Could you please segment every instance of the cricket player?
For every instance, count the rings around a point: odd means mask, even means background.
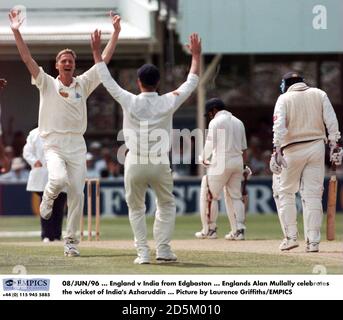
[[[30,72],[36,85],[40,92],[40,101],[38,127],[40,135],[43,141],[49,179],[45,189],[40,207],[40,214],[43,219],[49,219],[51,215],[54,201],[62,190],[67,187],[68,214],[64,250],[65,256],[80,256],[77,247],[78,241],[76,233],[80,224],[80,218],[83,211],[84,196],[83,192],[86,174],[86,145],[83,137],[87,126],[87,115],[86,102],[88,97],[100,83],[95,66],[80,76],[74,77],[76,54],[72,49],[64,49],[57,54],[55,66],[59,74],[57,78],[53,78],[37,65],[21,35],[19,29],[23,21],[18,11],[12,10],[9,15],[12,29],[20,56]],[[120,17],[111,13],[111,17],[114,31],[103,53],[103,59],[106,64],[110,61],[117,42],[120,30]]]
[[[241,184],[244,174],[251,176],[252,173],[250,169],[245,163],[247,146],[245,130],[243,123],[229,112],[221,99],[214,98],[207,101],[206,106],[206,114],[210,120],[208,133],[203,153],[199,158],[201,162],[207,169],[207,173],[202,179],[200,195],[200,213],[202,225],[202,230],[195,233],[195,237],[199,239],[217,239],[217,233],[218,200],[222,191],[224,190],[225,202],[231,230],[225,237],[226,240],[245,240],[245,207],[242,199]]]
[[[27,138],[26,143],[23,149],[23,156],[26,161],[31,167],[31,169],[27,183],[26,191],[35,192],[42,199],[44,189],[48,181],[48,172],[45,159],[43,142],[39,134],[39,129],[37,128],[31,130]],[[53,208],[53,213],[50,219],[46,220],[41,217],[41,238],[44,242],[57,241],[61,240],[63,218],[65,211],[67,196],[64,189],[54,201]]]
[[[281,251],[293,249],[299,246],[297,239],[298,235],[295,196],[300,186],[303,204],[306,208],[304,216],[307,229],[305,233],[307,246],[306,252],[319,252],[320,230],[323,216],[322,199],[325,165],[325,144],[327,140],[325,128],[327,129],[330,148],[330,161],[339,166],[342,162],[342,149],[337,145],[341,135],[339,131],[337,118],[328,96],[323,90],[308,87],[302,76],[295,72],[290,72],[283,76],[280,88],[282,93],[276,103],[274,111],[273,141],[274,145],[274,151],[271,162],[281,167],[279,197],[279,213],[286,236],[279,247]]]
[[[123,129],[126,145],[129,149],[125,161],[124,179],[126,192],[126,200],[129,210],[129,219],[134,235],[138,257],[134,260],[134,264],[150,264],[150,252],[147,240],[147,230],[145,216],[145,193],[149,186],[155,191],[157,199],[157,207],[153,232],[156,245],[156,262],[168,262],[176,261],[177,257],[171,250],[170,243],[175,223],[176,207],[173,192],[173,182],[168,155],[170,148],[170,142],[173,114],[191,94],[195,89],[199,81],[199,74],[201,51],[201,42],[197,34],[191,34],[188,47],[192,55],[191,69],[186,82],[174,91],[160,96],[156,91],[159,85],[160,75],[159,71],[154,65],[148,64],[143,65],[137,72],[138,77],[137,81],[141,94],[135,95],[121,88],[111,76],[100,55],[100,33],[94,32],[92,39],[92,47],[97,70],[102,83],[115,100],[120,104],[123,110]]]
[[[1,104],[0,107],[0,173],[5,173],[9,171],[10,169],[10,162],[6,156],[4,150],[4,148],[2,138],[2,134],[1,115]],[[5,79],[1,78],[0,81],[0,91],[7,85],[7,81]]]
[[[272,172],[274,171],[272,178],[272,186],[274,202],[275,202],[280,224],[284,238],[286,238],[286,234],[284,225],[283,224],[283,219],[281,218],[280,211],[280,199],[279,195],[280,189],[281,174],[282,168],[280,165],[279,167],[273,159],[270,164],[271,166],[270,168]],[[307,224],[309,220],[309,218],[308,213],[306,209],[306,205],[303,194],[302,195],[303,190],[303,186],[300,186],[299,192],[300,192],[301,201],[302,205],[303,223],[304,229],[304,239],[307,239]]]

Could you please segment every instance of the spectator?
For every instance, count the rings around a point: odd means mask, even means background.
[[[22,131],[15,131],[14,134],[12,142],[12,145],[15,158],[16,157],[21,157],[22,155],[23,148],[26,142],[26,137]]]
[[[263,152],[261,148],[261,140],[256,136],[251,136],[250,140],[249,141],[249,146],[248,157],[251,169],[254,175],[262,175],[265,170],[266,165],[263,160],[262,154]],[[268,162],[268,166],[269,168],[269,164]]]
[[[98,172],[95,170],[94,161],[94,155],[93,157],[92,153],[88,152],[86,155],[86,159],[87,173],[87,178],[98,178],[99,176]]]
[[[93,158],[92,160],[95,162],[101,159],[102,158],[101,155],[102,146],[100,142],[96,141],[93,141],[89,146],[89,152],[92,154]]]
[[[21,157],[17,157],[12,160],[11,165],[11,170],[7,173],[3,174],[0,178],[0,181],[7,182],[27,182],[29,174],[28,170],[26,168],[26,164],[22,158]]]

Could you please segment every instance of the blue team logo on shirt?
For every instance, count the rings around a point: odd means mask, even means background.
[[[79,99],[82,97],[77,91],[76,94],[76,98]]]

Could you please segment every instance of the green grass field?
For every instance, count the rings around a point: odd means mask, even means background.
[[[277,215],[249,215],[247,221],[247,240],[235,243],[223,240],[224,235],[228,232],[227,216],[220,216],[218,223],[219,240],[194,240],[194,232],[200,231],[200,220],[198,216],[177,216],[174,238],[172,245],[178,257],[178,263],[161,265],[154,262],[150,265],[138,266],[132,263],[136,255],[133,244],[130,226],[127,218],[101,219],[101,242],[84,242],[80,245],[81,257],[75,258],[67,258],[63,256],[63,242],[47,244],[41,243],[39,236],[25,238],[13,237],[1,237],[4,232],[31,231],[40,231],[39,221],[38,217],[17,217],[13,218],[1,217],[0,222],[0,274],[11,274],[14,266],[23,265],[29,274],[311,274],[315,265],[325,265],[329,274],[343,274],[343,254],[341,245],[343,238],[343,215],[337,215],[337,240],[332,243],[321,243],[324,249],[318,254],[305,254],[303,245],[293,253],[280,253],[277,249],[278,244],[282,237]],[[148,217],[149,240],[152,240],[152,231],[153,217]],[[302,225],[299,218],[299,230],[302,234]],[[323,237],[325,237],[325,223],[323,223]]]

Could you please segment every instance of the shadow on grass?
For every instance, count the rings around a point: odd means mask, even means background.
[[[89,255],[85,254],[81,254],[78,258],[109,258],[113,259],[111,258],[129,257],[136,257],[136,254],[95,254]]]
[[[237,266],[221,265],[216,265],[212,264],[212,265],[204,263],[199,263],[181,262],[168,262],[164,263],[152,263],[151,265],[162,267],[168,267],[187,268],[233,268]]]

